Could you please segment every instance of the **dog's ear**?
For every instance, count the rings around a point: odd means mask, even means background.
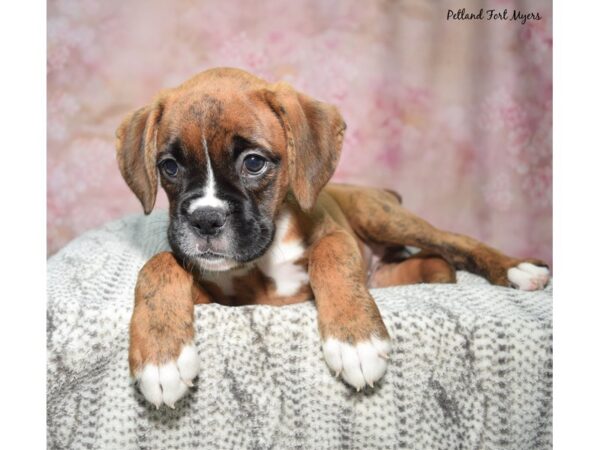
[[[158,182],[158,172],[156,167],[157,145],[157,130],[163,108],[159,100],[151,105],[141,108],[126,117],[116,131],[116,140],[117,158],[120,171],[127,184],[141,202],[145,213],[149,214],[152,210],[156,201]]]
[[[289,181],[291,190],[303,210],[308,212],[314,205],[319,193],[333,175],[340,157],[344,133],[346,125],[336,106],[320,102],[296,91],[286,83],[276,83],[266,90],[265,96],[271,108],[277,115],[286,133]]]

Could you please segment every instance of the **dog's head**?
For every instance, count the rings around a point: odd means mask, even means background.
[[[296,91],[285,83],[270,84],[246,72],[235,69],[213,69],[200,73],[177,88],[161,91],[152,103],[127,116],[117,130],[117,158],[123,178],[142,203],[145,213],[150,213],[155,203],[159,178],[168,197],[170,206],[169,242],[176,255],[188,264],[207,270],[227,270],[259,258],[270,247],[275,229],[275,219],[284,201],[293,198],[304,212],[312,208],[320,191],[332,176],[340,155],[345,124],[336,107],[317,101]]]

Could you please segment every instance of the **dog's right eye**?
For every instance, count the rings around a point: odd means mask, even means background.
[[[163,160],[160,164],[160,166],[162,170],[167,176],[172,177],[176,176],[176,175],[178,171],[178,165],[177,163],[174,159],[171,158]]]

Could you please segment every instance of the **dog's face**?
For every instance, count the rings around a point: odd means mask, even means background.
[[[296,201],[303,210],[311,210],[319,192],[331,177],[339,158],[345,125],[336,108],[298,93],[285,84],[271,85],[245,72],[234,69],[214,69],[202,73],[176,88],[162,91],[152,104],[138,110],[126,118],[117,131],[117,153],[120,170],[127,183],[143,204],[146,214],[151,211],[155,202],[159,178],[169,200],[170,208],[169,242],[175,254],[186,263],[205,270],[227,270],[259,258],[269,248],[274,234],[276,217],[284,201]]]

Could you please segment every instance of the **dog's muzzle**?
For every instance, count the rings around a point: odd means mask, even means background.
[[[188,220],[195,233],[202,237],[217,236],[222,232],[228,219],[228,214],[226,210],[222,208],[208,207],[204,207],[202,208],[198,208],[188,215]]]

